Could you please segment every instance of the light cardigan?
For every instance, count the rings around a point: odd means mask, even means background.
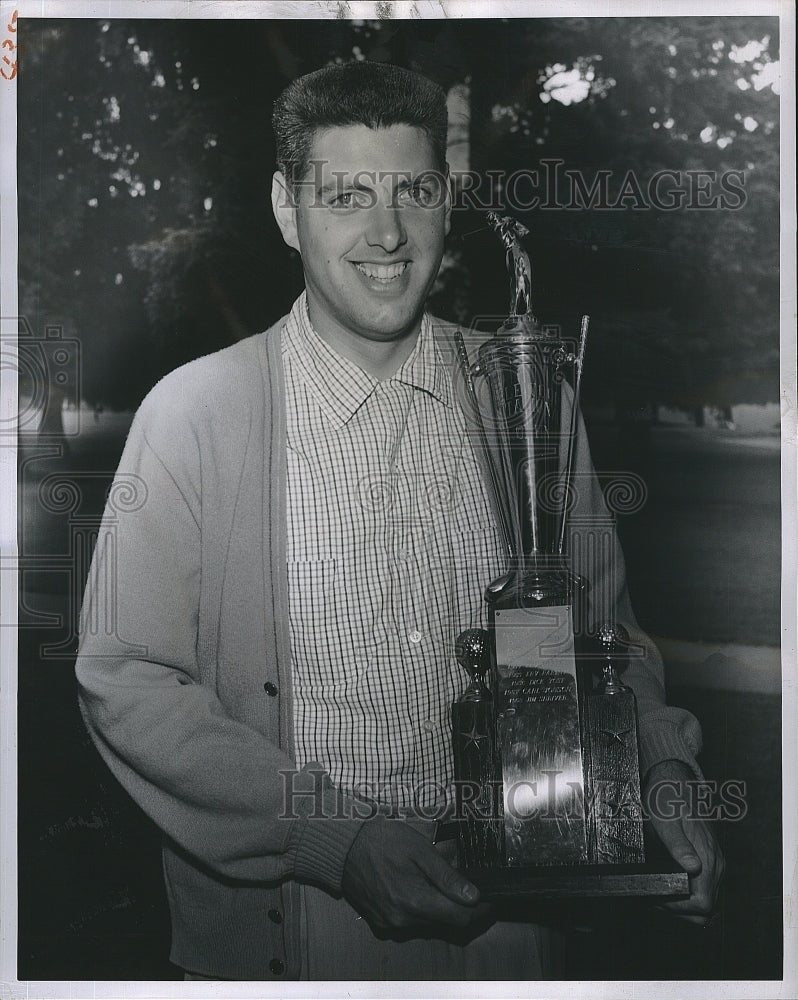
[[[124,787],[164,832],[164,872],[172,919],[172,962],[195,973],[233,979],[269,980],[298,977],[301,963],[299,882],[312,882],[337,894],[347,854],[363,822],[347,810],[347,799],[327,781],[317,795],[293,795],[293,818],[284,818],[286,781],[293,774],[295,792],[312,791],[318,779],[296,769],[292,759],[292,703],[286,560],[286,410],[280,351],[281,320],[266,332],[181,367],[161,380],[144,400],[132,424],[103,521],[85,594],[77,669],[83,718],[103,758]],[[619,549],[613,576],[592,583],[596,594],[610,586],[618,618],[647,649],[646,659],[636,660],[623,677],[635,690],[639,710],[642,770],[664,759],[681,759],[695,769],[701,729],[689,713],[665,706],[659,655],[635,624],[627,594]],[[575,461],[580,488],[576,512],[606,511],[583,437]]]

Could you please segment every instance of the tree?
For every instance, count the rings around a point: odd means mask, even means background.
[[[472,36],[472,149],[479,169],[502,169],[506,176],[525,168],[559,175],[562,185],[551,206],[519,214],[530,229],[541,311],[576,323],[575,310],[591,311],[595,318],[593,342],[607,345],[594,384],[620,392],[641,378],[658,400],[687,404],[778,398],[778,122],[776,18],[581,19],[480,24]],[[651,182],[666,170],[676,172],[660,181],[660,204],[652,203]],[[608,196],[590,199],[591,184],[606,176]],[[682,207],[666,208],[668,191],[684,190]],[[480,251],[470,265],[479,268]]]
[[[170,368],[266,326],[289,307],[302,285],[298,257],[285,249],[271,218],[268,195],[274,156],[268,121],[272,99],[296,75],[337,59],[390,60],[425,72],[447,89],[456,84],[471,92],[471,166],[511,175],[560,161],[566,207],[512,209],[530,228],[537,308],[543,318],[576,330],[580,310],[594,315],[590,370],[595,384],[619,393],[636,378],[642,393],[685,404],[772,395],[777,369],[778,100],[769,81],[778,47],[775,18],[737,18],[381,21],[25,21],[26,74],[20,74],[20,277],[22,310],[38,337],[54,323],[83,344],[82,395],[89,402],[130,408]],[[434,304],[437,311],[464,321],[507,310],[503,258],[477,207],[456,210],[453,238]],[[672,188],[698,185],[686,171],[710,170],[728,179],[741,170],[744,201],[737,210],[664,209],[651,206],[647,183],[664,169],[678,172]],[[609,199],[628,192],[615,210],[590,200],[590,184],[608,172]],[[637,208],[636,178],[646,205]]]

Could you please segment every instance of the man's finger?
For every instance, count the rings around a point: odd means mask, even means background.
[[[692,922],[704,926],[715,907],[719,884],[722,877],[724,866],[722,856],[715,848],[714,840],[705,828],[696,826],[689,829],[697,838],[695,851],[703,858],[699,874],[690,874],[690,899],[671,902],[666,905],[669,910]]]
[[[419,852],[415,859],[417,865],[432,885],[453,902],[468,906],[474,906],[480,901],[480,894],[478,888],[448,863],[433,847],[429,851]]]
[[[701,859],[690,847],[684,848],[680,847],[672,851],[672,856],[676,862],[682,866],[689,876],[694,877],[701,873],[703,866]]]
[[[701,873],[703,866],[702,861],[693,844],[684,831],[681,821],[673,820],[671,821],[664,821],[657,825],[657,832],[663,844],[673,859],[682,866],[689,876],[694,877]]]

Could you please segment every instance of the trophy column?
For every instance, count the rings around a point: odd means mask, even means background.
[[[452,706],[452,721],[455,773],[457,781],[455,788],[455,808],[457,817],[461,822],[461,863],[467,867],[492,867],[503,863],[503,832],[501,818],[500,772],[497,766],[494,699],[485,682],[485,674],[490,665],[488,632],[480,629],[471,629],[461,634],[456,641],[456,658],[472,680],[466,690]]]
[[[585,677],[583,707],[586,791],[593,798],[585,807],[589,821],[589,855],[592,862],[600,864],[641,863],[645,861],[636,707],[634,692],[622,683],[618,675],[627,657],[628,635],[623,627],[607,623],[599,629],[598,640],[603,661],[602,676],[594,688],[590,689],[591,677]]]

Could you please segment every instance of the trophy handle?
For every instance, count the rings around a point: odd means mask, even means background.
[[[582,316],[578,349],[574,362],[574,373],[573,402],[571,414],[566,461],[564,475],[563,505],[559,514],[560,524],[558,535],[558,551],[561,556],[565,552],[566,521],[566,509],[568,490],[572,477],[575,452],[575,445],[578,429],[582,371],[590,316],[586,314]]]

